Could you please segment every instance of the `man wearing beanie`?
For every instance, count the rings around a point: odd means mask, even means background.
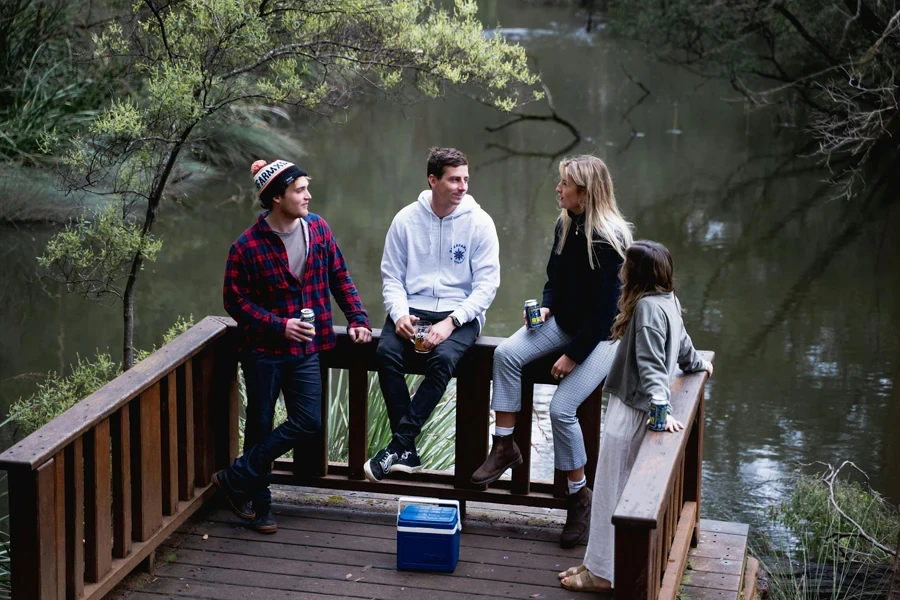
[[[395,216],[387,235],[381,264],[384,302],[388,314],[377,349],[379,381],[386,404],[393,435],[391,442],[364,465],[365,476],[372,482],[379,481],[391,471],[414,472],[422,467],[415,440],[442,396],[459,359],[473,345],[485,321],[485,313],[495,296],[500,280],[498,237],[492,219],[467,193],[469,177],[467,160],[463,152],[450,148],[432,148],[427,159],[428,189]],[[424,340],[425,377],[412,399],[404,378],[405,364],[416,356],[412,339],[421,320],[434,324]]]
[[[227,469],[213,474],[212,483],[224,491],[235,515],[251,522],[252,527],[262,533],[273,533],[278,529],[270,510],[271,498],[268,482],[272,462],[292,448],[313,444],[321,427],[320,407],[322,392],[319,353],[336,346],[329,294],[333,295],[349,322],[349,337],[356,343],[371,342],[371,330],[366,313],[327,222],[307,209],[310,199],[308,174],[290,162],[279,160],[269,163],[257,160],[251,167],[260,202],[266,212],[231,245],[224,277],[224,307],[237,323],[240,334],[239,351],[247,392],[247,414],[243,454]],[[275,406],[280,391],[283,395],[288,415],[287,421],[272,431]],[[313,310],[314,324],[301,321],[301,309]],[[295,460],[305,460],[302,452]]]

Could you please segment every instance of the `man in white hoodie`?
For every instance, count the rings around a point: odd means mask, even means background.
[[[364,465],[365,475],[371,482],[379,481],[392,470],[414,473],[422,467],[414,442],[441,398],[458,361],[477,339],[485,320],[485,313],[495,296],[500,281],[499,246],[495,227],[491,218],[467,192],[469,179],[467,159],[463,153],[451,148],[432,148],[427,159],[427,177],[430,189],[422,192],[416,202],[405,207],[396,215],[387,234],[381,266],[385,307],[388,314],[377,350],[380,383],[393,432],[392,441]],[[420,320],[434,323],[424,345],[432,351],[425,356],[425,377],[412,399],[404,378],[406,363],[414,357],[415,324]]]

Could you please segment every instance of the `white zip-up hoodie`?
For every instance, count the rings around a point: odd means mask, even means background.
[[[500,282],[499,245],[495,226],[490,216],[467,194],[451,214],[441,219],[432,211],[430,189],[419,194],[418,201],[407,206],[397,213],[387,234],[381,265],[385,308],[394,322],[409,314],[409,308],[439,312],[448,311],[462,323],[477,319],[480,332],[484,325],[486,311],[494,298]]]

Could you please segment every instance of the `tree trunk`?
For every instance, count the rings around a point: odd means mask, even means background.
[[[136,272],[140,272],[141,257],[137,256],[133,265],[137,262],[137,269],[133,269],[128,278],[123,297],[123,315],[124,329],[123,352],[123,371],[128,371],[134,364],[134,286],[136,282]]]
[[[124,325],[123,340],[123,370],[129,370],[134,364],[134,297],[137,278],[142,268],[143,256],[140,251],[134,256],[123,296],[123,321]],[[150,235],[167,182],[177,160],[178,156],[194,125],[190,125],[184,130],[179,140],[170,151],[164,162],[162,170],[154,182],[149,196],[146,214],[141,234],[142,240]]]

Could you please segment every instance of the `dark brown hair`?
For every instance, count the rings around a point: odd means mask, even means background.
[[[626,250],[624,263],[620,275],[623,285],[622,293],[618,303],[619,312],[612,327],[612,340],[618,340],[624,336],[638,301],[646,295],[674,292],[674,266],[672,258],[666,247],[659,243],[647,240],[637,240]]]
[[[457,167],[469,164],[464,153],[452,148],[431,147],[427,159],[427,171],[426,176],[435,175],[436,179],[441,179],[444,173],[445,167]]]

